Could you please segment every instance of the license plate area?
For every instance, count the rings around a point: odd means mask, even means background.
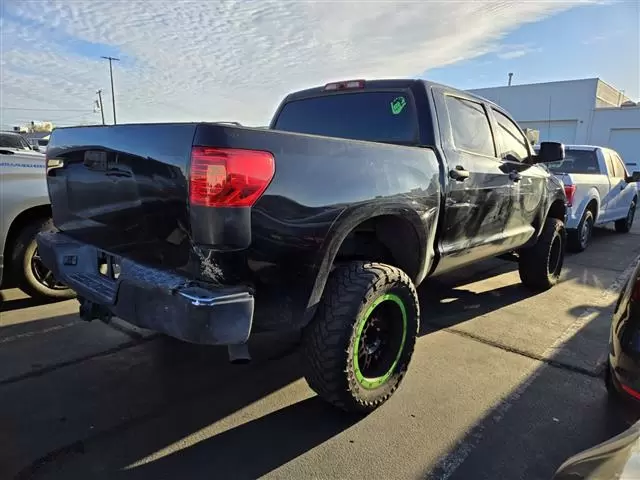
[[[120,260],[117,256],[110,254],[106,252],[98,251],[97,258],[97,270],[99,275],[105,278],[114,282],[119,278],[121,271]]]

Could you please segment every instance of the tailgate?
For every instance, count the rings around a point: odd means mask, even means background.
[[[187,174],[195,124],[147,124],[56,129],[53,133],[47,151],[47,179],[55,226],[82,241],[113,251],[119,251],[133,244],[140,246],[164,242],[180,225],[188,226],[188,187]]]

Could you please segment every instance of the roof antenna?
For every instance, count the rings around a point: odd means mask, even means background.
[[[514,74],[513,73],[509,73],[508,76],[508,86],[511,86],[512,84],[512,78]]]

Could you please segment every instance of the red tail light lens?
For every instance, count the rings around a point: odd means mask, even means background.
[[[576,186],[574,185],[569,185],[564,187],[567,200],[567,204],[568,206],[572,206],[573,200],[576,190]]]
[[[264,151],[236,149],[228,149],[204,147],[193,147],[191,158],[190,183],[190,204],[209,207],[250,207],[257,201],[267,188],[275,173],[275,162],[272,154]]]

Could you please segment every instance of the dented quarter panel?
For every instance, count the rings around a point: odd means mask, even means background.
[[[440,201],[439,163],[433,149],[418,148],[264,130],[245,129],[215,125],[198,126],[195,144],[265,150],[273,153],[276,160],[276,173],[265,193],[251,210],[250,232],[252,245],[246,251],[247,263],[252,266],[253,273],[260,274],[260,270],[268,270],[274,284],[281,285],[275,298],[291,297],[293,315],[303,314],[308,320],[320,297],[335,256],[345,237],[362,222],[376,216],[393,215],[406,219],[414,226],[421,245],[418,282],[423,279],[434,260],[433,248]],[[217,253],[216,257],[223,263],[229,255]]]

